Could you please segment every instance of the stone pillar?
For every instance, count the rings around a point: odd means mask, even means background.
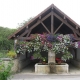
[[[55,63],[55,53],[53,51],[49,50],[48,55],[48,63]]]

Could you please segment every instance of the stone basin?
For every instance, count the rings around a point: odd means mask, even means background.
[[[62,63],[59,65],[55,63],[54,65],[48,65],[48,64],[47,62],[44,66],[42,63],[36,63],[35,66],[35,73],[50,74],[48,73],[68,73],[69,67],[70,66],[66,63]],[[51,67],[52,67],[52,68],[51,69]]]

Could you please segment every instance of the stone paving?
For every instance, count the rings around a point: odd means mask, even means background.
[[[63,80],[66,77],[66,78],[73,78],[73,77],[76,77],[76,78],[80,76],[80,69],[73,66],[71,64],[69,68],[69,73],[68,74],[38,74],[34,72],[34,66],[29,66],[27,68],[24,69],[20,73],[17,73],[17,74],[13,75],[13,78],[11,80],[32,80],[33,79],[33,80],[39,80],[39,79],[42,79],[43,80],[43,79],[50,80],[50,79],[56,79],[57,80],[59,79],[60,80],[61,77]],[[59,78],[57,79],[57,78]],[[75,80],[73,79],[73,80]]]

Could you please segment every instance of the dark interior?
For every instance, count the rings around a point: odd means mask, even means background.
[[[32,34],[39,33],[40,34],[44,33],[48,33],[48,32],[44,27],[42,24],[40,24],[34,28],[31,33]],[[73,32],[69,27],[64,24],[63,24],[59,30],[58,29],[57,33],[64,34],[73,34]],[[47,19],[43,21],[44,24],[49,30],[51,33],[51,17],[47,18]],[[54,31],[59,27],[62,22],[58,19],[59,18],[54,17]]]

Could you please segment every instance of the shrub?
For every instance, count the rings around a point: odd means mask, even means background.
[[[7,56],[12,58],[16,57],[16,52],[12,50],[8,52],[7,55]]]
[[[13,65],[12,61],[9,61],[7,65],[8,66],[5,66],[5,62],[4,61],[0,59],[0,80],[7,80],[9,78],[10,80],[11,73],[11,69]]]

